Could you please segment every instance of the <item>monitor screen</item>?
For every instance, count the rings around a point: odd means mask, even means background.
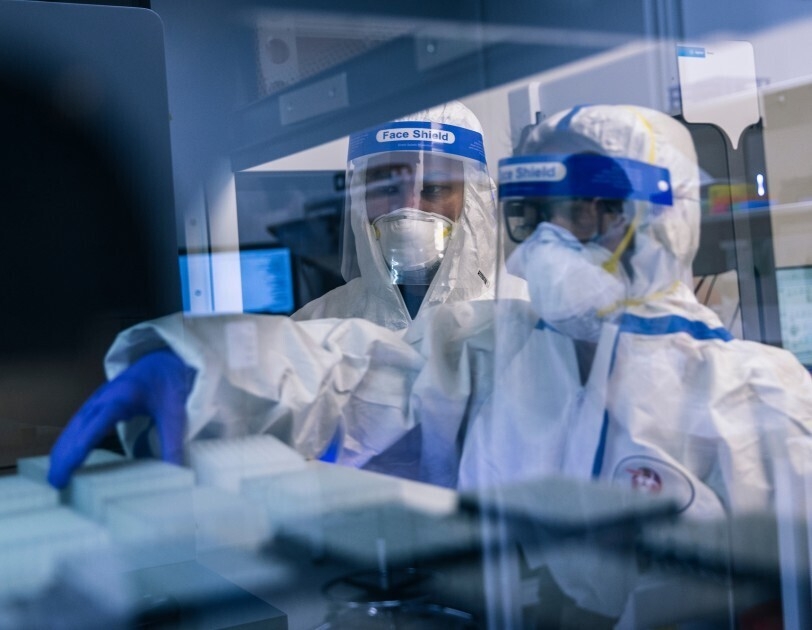
[[[777,269],[776,274],[782,343],[783,347],[793,353],[807,367],[812,366],[812,266]]]
[[[295,302],[292,257],[290,249],[283,247],[259,247],[232,252],[204,253],[184,253],[179,256],[180,274],[182,284],[183,306],[185,312],[196,312],[193,302],[201,300],[205,301],[211,297],[200,293],[211,290],[202,279],[211,277],[211,265],[218,263],[234,264],[238,255],[241,283],[242,311],[248,313],[289,314],[295,310]]]
[[[245,250],[240,251],[240,264],[242,283],[243,308],[244,312],[265,313],[291,313],[294,309],[293,279],[290,249],[282,247]]]

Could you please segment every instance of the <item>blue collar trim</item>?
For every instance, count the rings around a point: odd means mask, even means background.
[[[733,336],[725,327],[711,328],[705,323],[674,315],[651,318],[647,318],[625,313],[620,320],[620,332],[647,335],[663,335],[679,333],[685,333],[698,340],[719,340],[727,342],[734,340]]]

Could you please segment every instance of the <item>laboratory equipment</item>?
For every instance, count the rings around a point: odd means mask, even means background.
[[[286,314],[341,284],[339,243],[348,135],[423,108],[460,98],[483,121],[489,169],[512,152],[508,92],[529,83],[537,85],[524,127],[546,113],[584,103],[626,103],[681,114],[675,59],[661,55],[675,44],[724,36],[753,42],[761,121],[748,128],[736,150],[710,125],[691,124],[702,174],[703,234],[694,274],[707,278],[701,290],[722,289],[721,272],[733,274],[724,326],[739,318],[742,338],[783,344],[808,364],[794,324],[780,319],[804,310],[784,303],[782,276],[807,265],[809,190],[809,18],[809,3],[597,2],[535,4],[520,2],[446,3],[324,2],[320,0],[151,0],[152,13],[138,9],[0,0],[0,43],[4,96],[8,69],[45,84],[65,123],[90,118],[101,125],[102,167],[89,167],[91,185],[59,188],[77,165],[65,158],[51,170],[37,130],[46,120],[39,107],[11,133],[3,159],[5,285],[3,361],[0,365],[0,453],[7,468],[20,456],[45,454],[62,424],[103,378],[101,360],[113,336],[124,327],[184,307],[192,314]],[[375,536],[387,538],[388,558],[410,566],[440,556],[467,577],[468,600],[443,580],[433,596],[493,627],[522,627],[521,610],[532,618],[547,583],[513,556],[521,521],[531,530],[543,516],[481,501],[461,519],[457,494],[415,486],[406,494],[398,481],[298,461],[302,469],[271,471],[243,444],[235,462],[203,457],[192,465],[196,483],[149,494],[110,493],[102,526],[63,504],[37,507],[70,530],[87,556],[127,543],[122,563],[135,562],[136,621],[224,625],[282,619],[270,606],[285,610],[291,625],[314,627],[328,618],[330,604],[318,589],[339,577],[365,572],[376,557]],[[34,573],[21,572],[19,596],[33,605],[0,608],[31,613],[45,591],[53,602],[79,600],[118,582],[100,571],[95,581],[77,565],[51,565],[62,549],[54,534]],[[712,583],[722,597],[727,593],[722,562],[702,562],[724,554],[684,552],[696,542],[685,532],[667,540],[644,538],[650,562],[664,563],[684,588]],[[255,358],[242,328],[221,352],[239,371]],[[573,494],[539,485],[523,502],[564,510]],[[661,602],[683,600],[653,586],[635,603],[641,614]],[[231,408],[239,426],[258,426],[253,398]],[[48,460],[20,462],[19,475],[42,481]],[[712,547],[727,524],[692,530]],[[39,526],[26,509],[7,521],[35,532]],[[719,612],[715,597],[707,608],[680,607],[684,618]],[[774,560],[763,543],[769,593],[775,584]],[[138,213],[110,200],[119,183]],[[31,212],[11,212],[22,189],[33,203]],[[279,299],[254,296],[273,276]],[[123,475],[130,463],[111,455],[107,466]],[[567,607],[550,618],[552,626],[573,619]],[[567,551],[577,557],[587,548],[576,535]],[[658,622],[673,623],[672,608],[662,605]],[[220,424],[201,437],[232,435]],[[41,592],[34,584],[47,572],[52,584]],[[387,384],[375,384],[364,395],[388,393]],[[477,552],[497,561],[481,569]],[[100,295],[112,302],[86,312]],[[178,253],[187,277],[179,289]],[[364,610],[371,598],[348,596]],[[685,567],[711,578],[685,578]],[[604,506],[595,494],[586,495],[589,506]],[[81,148],[71,135],[61,146]],[[18,110],[4,121],[26,119]],[[39,159],[25,162],[30,147]]]
[[[795,354],[799,361],[812,370],[812,267],[787,267],[776,270],[776,276],[780,319],[781,341],[784,348]]]
[[[5,270],[0,285],[4,298],[0,327],[0,467],[13,466],[17,458],[47,452],[65,422],[105,377],[100,365],[107,347],[119,332],[141,320],[177,311],[181,304],[179,279],[162,25],[155,14],[141,10],[60,4],[1,2],[0,11],[0,134],[5,139],[0,150],[0,187],[3,191],[4,228],[0,233],[0,262]]]

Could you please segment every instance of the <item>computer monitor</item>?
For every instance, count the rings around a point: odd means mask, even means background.
[[[285,247],[266,247],[243,248],[238,252],[192,253],[181,253],[179,260],[184,312],[192,312],[191,299],[191,279],[202,266],[210,268],[218,259],[239,258],[243,312],[250,313],[281,314],[291,314],[295,309],[294,277],[291,250]],[[229,262],[222,260],[218,262]]]
[[[236,173],[237,210],[240,247],[241,251],[275,248],[288,248],[292,259],[295,308],[299,308],[344,283],[341,271],[342,220],[344,209],[344,171],[312,170],[308,171],[249,171]]]
[[[243,311],[256,313],[289,314],[294,310],[293,278],[290,249],[282,247],[278,248],[264,248],[240,250],[240,263],[242,283]]]
[[[793,353],[807,368],[812,368],[812,266],[780,268],[776,272],[780,320],[780,327],[783,347]]]

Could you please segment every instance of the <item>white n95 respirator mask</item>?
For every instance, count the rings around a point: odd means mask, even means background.
[[[412,208],[402,208],[376,218],[372,223],[373,232],[380,245],[381,252],[391,273],[393,282],[399,284],[429,284],[442,260],[453,228],[452,221],[441,215]]]

